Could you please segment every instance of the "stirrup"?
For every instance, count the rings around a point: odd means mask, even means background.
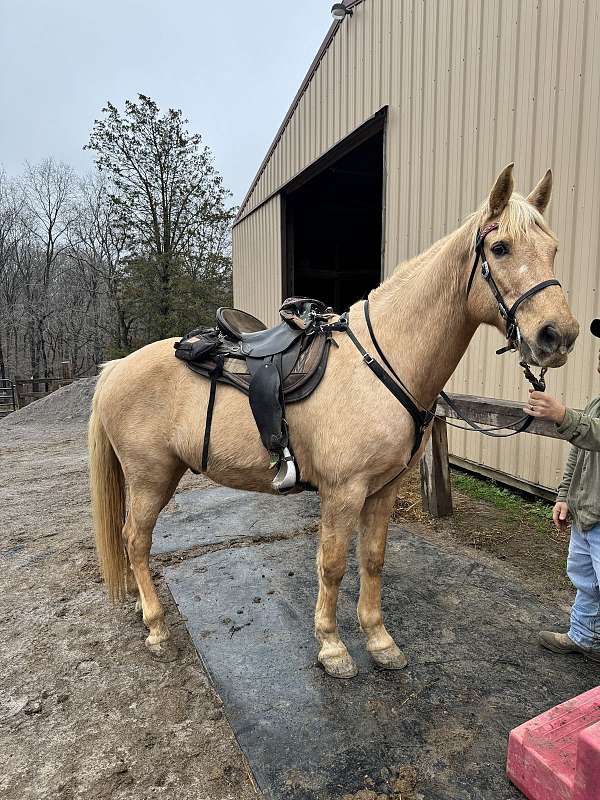
[[[290,452],[288,446],[283,449],[281,460],[280,459],[278,472],[272,482],[272,486],[276,491],[281,492],[291,489],[296,485],[297,473],[295,462],[293,457]]]

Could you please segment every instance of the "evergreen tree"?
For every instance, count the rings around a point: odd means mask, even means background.
[[[230,230],[234,212],[227,204],[229,196],[215,167],[209,147],[203,146],[200,134],[189,134],[181,111],[170,109],[163,115],[152,98],[139,94],[137,102],[127,100],[123,114],[110,101],[103,110],[103,118],[95,121],[87,148],[95,152],[97,168],[108,178],[108,195],[114,211],[113,218],[120,230],[125,244],[124,296],[137,307],[137,318],[144,321],[141,336],[145,341],[181,334],[198,322],[206,322],[213,318],[215,306],[229,302],[231,285]]]

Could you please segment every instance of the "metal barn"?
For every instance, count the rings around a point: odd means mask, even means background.
[[[234,303],[272,325],[281,299],[294,293],[320,297],[341,310],[392,273],[396,265],[454,229],[484,199],[497,172],[514,159],[517,188],[526,194],[550,165],[554,172],[554,191],[548,217],[561,242],[556,268],[583,330],[568,366],[549,375],[549,389],[573,406],[581,406],[596,389],[594,342],[586,332],[590,318],[600,315],[598,288],[600,281],[600,4],[591,0],[345,0],[352,14],[332,24],[241,206],[233,231]],[[496,442],[476,434],[450,430],[450,448],[454,461],[514,484],[554,489],[559,481],[566,452],[563,442],[527,435]],[[525,398],[526,392],[514,356],[494,357],[501,336],[495,331],[479,330],[449,387],[453,392],[510,399]]]

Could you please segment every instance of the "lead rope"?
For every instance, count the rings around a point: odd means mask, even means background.
[[[501,434],[494,431],[506,430],[509,426],[505,425],[483,428],[466,417],[461,413],[446,393],[443,391],[439,394],[445,402],[460,419],[470,425],[467,427],[450,422],[447,418],[437,413],[436,418],[443,420],[449,425],[460,430],[474,430],[488,436],[495,438],[507,438],[527,430],[534,418],[529,415],[524,415],[513,424],[518,427],[508,433]],[[535,391],[543,392],[547,389],[544,377],[548,368],[542,368],[539,378],[532,372],[529,365],[524,361],[519,363],[523,369],[525,378],[530,382]]]

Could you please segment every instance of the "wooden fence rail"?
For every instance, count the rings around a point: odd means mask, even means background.
[[[72,379],[54,378],[45,377],[37,379],[26,379],[18,378],[15,383],[19,407],[21,408],[35,401],[44,397],[62,387],[73,383]]]
[[[437,414],[442,418],[436,418],[433,423],[432,434],[421,462],[421,489],[423,510],[435,517],[451,515],[453,510],[451,487],[446,418],[459,419],[458,414],[440,397],[437,407]],[[524,416],[523,403],[466,395],[450,395],[451,402],[461,414],[476,423],[489,426],[504,426],[508,428],[515,429]],[[534,418],[524,434],[559,438],[554,423]]]
[[[33,402],[46,396],[56,390],[73,383],[72,366],[70,361],[66,361],[61,363],[60,377],[51,377],[47,376],[35,378],[28,378],[18,377],[14,379],[14,391],[17,409],[28,405]]]

